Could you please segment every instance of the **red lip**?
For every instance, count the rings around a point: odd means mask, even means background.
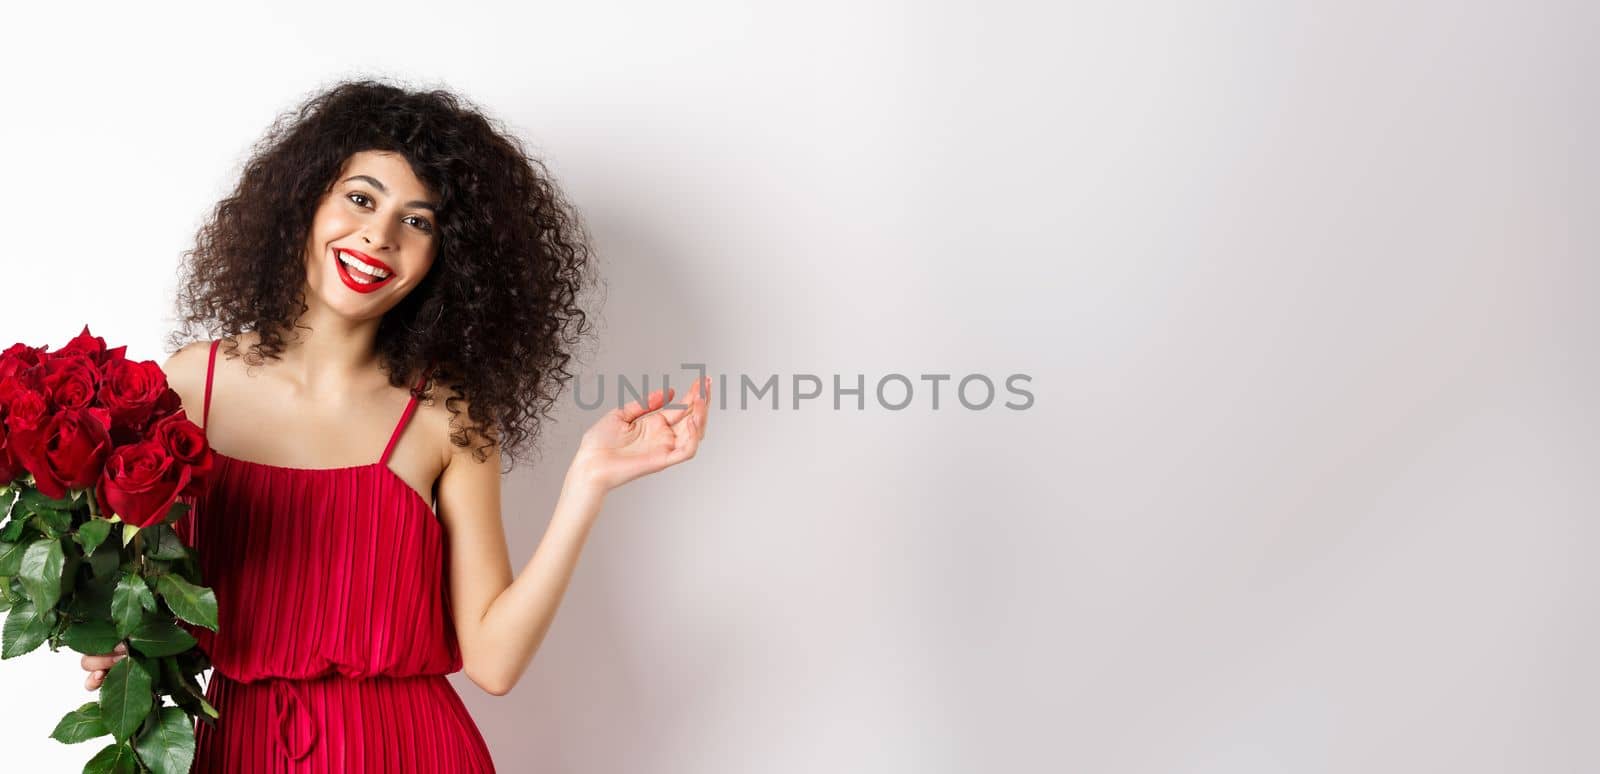
[[[366,254],[356,250],[340,247],[334,249],[348,253],[373,266],[383,269],[391,275],[396,273],[389,265]]]
[[[374,264],[382,267],[390,272],[387,278],[373,282],[364,283],[356,281],[351,275],[351,271],[339,257],[338,253],[345,248],[334,248],[334,268],[342,283],[348,288],[356,293],[365,294],[372,293],[385,286],[397,276],[388,266],[377,261],[373,261]],[[347,251],[358,257],[364,257],[364,255],[353,251]]]

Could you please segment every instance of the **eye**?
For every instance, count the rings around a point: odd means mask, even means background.
[[[415,221],[414,226],[425,233],[432,233],[435,227],[427,220],[419,216],[408,216],[408,221]],[[366,207],[371,198],[362,193],[353,191],[346,194],[346,198],[361,207]]]

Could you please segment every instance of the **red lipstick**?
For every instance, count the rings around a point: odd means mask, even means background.
[[[359,293],[370,293],[387,284],[395,275],[394,270],[386,264],[363,253],[345,248],[334,248],[333,253],[336,269],[342,282],[353,291]],[[364,282],[356,279],[352,271],[338,255],[341,251],[349,255],[352,259],[387,272],[387,276],[382,279],[371,278],[371,275],[361,274],[360,276],[373,280]]]

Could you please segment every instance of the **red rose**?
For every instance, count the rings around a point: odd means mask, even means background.
[[[48,404],[43,395],[34,390],[24,388],[11,394],[6,405],[6,420],[9,431],[13,434],[24,435],[37,432],[48,418]]]
[[[51,357],[57,357],[75,354],[87,356],[92,362],[99,364],[104,358],[107,350],[105,339],[91,335],[86,324],[80,333],[60,349],[47,353]]]
[[[162,390],[156,401],[152,411],[152,418],[157,419],[164,418],[180,411],[183,407],[181,396],[169,387]]]
[[[46,394],[53,405],[59,408],[85,408],[93,403],[100,379],[98,368],[90,358],[75,354],[55,358],[44,362],[42,380]]]
[[[24,345],[18,344],[0,354],[0,484],[8,483],[22,477],[27,471],[17,450],[22,444],[31,442],[30,437],[45,420],[48,404],[43,396],[29,388],[30,380],[9,366],[17,366],[26,370],[30,368],[15,352]]]
[[[149,439],[160,444],[165,451],[178,462],[187,466],[190,472],[189,486],[180,494],[184,496],[198,495],[201,486],[209,476],[214,464],[213,453],[201,428],[188,419],[183,410],[157,421],[152,427]]]
[[[113,360],[105,365],[100,383],[99,404],[110,412],[114,426],[142,431],[151,418],[164,391],[168,389],[165,375],[160,366],[152,361]]]
[[[30,347],[18,342],[0,353],[0,381],[4,381],[8,378],[20,372],[37,365],[44,359],[44,352],[43,348]]]
[[[56,500],[65,497],[68,489],[90,487],[99,477],[102,464],[112,449],[109,431],[110,416],[104,409],[94,408],[66,409],[52,416],[36,431],[24,433],[14,432],[9,440],[21,439],[11,450],[33,474],[38,491]]]
[[[114,514],[125,523],[140,527],[163,521],[182,490],[189,486],[190,468],[173,458],[158,441],[148,440],[120,447],[109,457],[96,491],[97,501],[103,518],[109,518]]]
[[[50,405],[40,393],[27,389],[13,390],[5,398],[5,428],[10,438],[6,438],[6,443],[11,449],[11,456],[22,459],[21,447],[32,444],[45,423],[50,417]]]
[[[46,391],[42,382],[43,369],[41,364],[27,364],[25,359],[18,357],[0,362],[0,366],[5,366],[9,372],[0,377],[0,390],[6,395],[13,395],[26,389],[42,393]]]
[[[8,434],[4,423],[0,421],[0,487],[22,477],[26,473],[26,469],[20,460],[11,452]]]
[[[27,389],[20,378],[9,378],[5,375],[0,375],[0,420],[4,419],[8,411],[8,407],[13,401],[17,395]]]

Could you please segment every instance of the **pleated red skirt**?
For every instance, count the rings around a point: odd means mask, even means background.
[[[214,672],[205,693],[222,716],[215,728],[202,723],[197,727],[197,756],[193,772],[427,772],[439,774],[475,774],[494,771],[488,749],[454,688],[444,676],[351,679],[336,674],[315,680],[273,679],[248,683],[238,682]]]

